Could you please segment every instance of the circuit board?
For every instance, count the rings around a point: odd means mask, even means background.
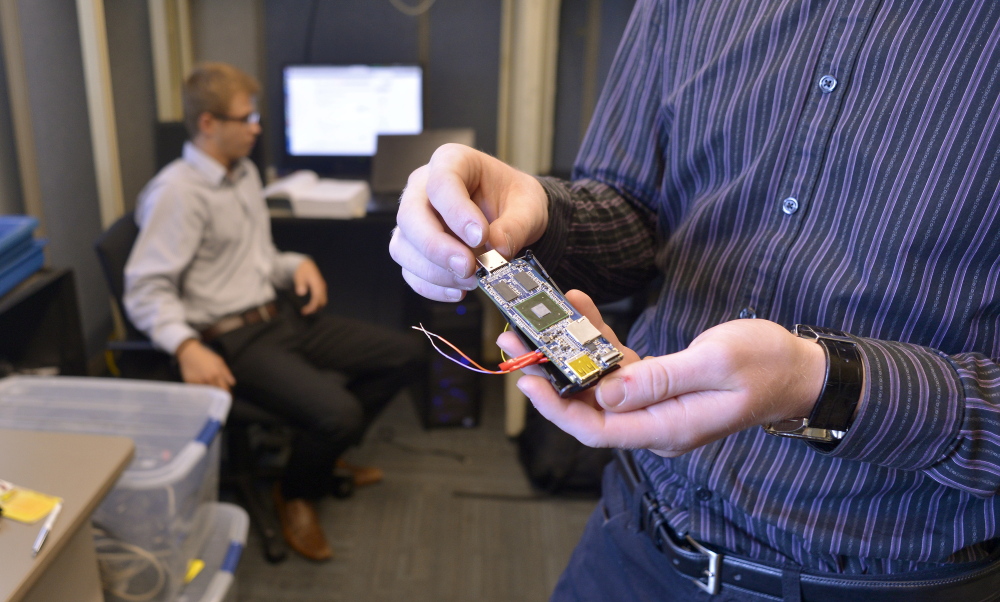
[[[605,338],[595,326],[569,303],[529,250],[521,257],[508,261],[495,251],[490,251],[478,257],[480,268],[476,274],[480,287],[491,299],[529,348],[541,351],[550,361],[540,365],[561,395],[569,395],[593,385],[603,375],[617,368],[624,355]]]

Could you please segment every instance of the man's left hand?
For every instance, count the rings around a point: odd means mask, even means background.
[[[314,313],[326,305],[328,300],[326,283],[317,266],[313,260],[307,258],[301,262],[294,272],[293,280],[296,294],[302,298],[309,294],[309,301],[301,310],[302,315],[308,315]]]
[[[808,416],[820,393],[825,371],[825,356],[821,347],[812,341],[797,337],[776,323],[757,319],[726,322],[703,332],[685,350],[665,356],[640,359],[631,351],[619,346],[627,355],[622,368],[604,377],[597,386],[570,398],[561,398],[535,366],[526,370],[518,385],[545,417],[589,447],[647,448],[664,457],[674,457],[741,430],[771,422]],[[577,291],[569,291],[566,298],[607,336],[611,334],[589,297]],[[526,351],[513,333],[504,333],[497,342],[512,356]]]

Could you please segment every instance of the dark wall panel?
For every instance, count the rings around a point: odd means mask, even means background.
[[[563,0],[560,15],[560,34],[552,169],[553,175],[569,176],[580,144],[591,116],[590,112],[602,88],[635,0]],[[592,73],[587,70],[587,42],[593,33],[598,42],[597,57]],[[585,80],[589,77],[594,78],[589,97]],[[596,3],[598,9],[593,17],[590,6]]]
[[[281,104],[281,66],[292,63],[418,63],[420,56],[420,31],[418,19],[401,13],[388,2],[373,2],[369,0],[317,0],[310,2],[291,0],[265,0],[265,33],[268,106],[273,108],[266,127],[266,141],[272,157],[279,156],[281,118],[275,111]],[[428,13],[429,62],[425,66],[425,128],[471,127],[476,130],[477,146],[486,152],[495,153],[500,34],[501,1],[437,0]]]
[[[76,7],[74,0],[20,0],[18,4],[39,173],[42,202],[49,241],[46,253],[50,265],[72,268],[75,274],[88,357],[97,354],[110,327],[110,308],[92,243],[101,231],[100,215],[88,116]]]
[[[149,24],[148,3],[131,0],[105,0],[109,54],[121,168],[124,202],[126,211],[133,209],[139,192],[157,171],[154,159],[156,109]]]
[[[23,202],[20,185],[16,152],[16,146],[10,112],[10,106],[8,96],[8,88],[2,42],[0,44],[0,214],[24,213]]]

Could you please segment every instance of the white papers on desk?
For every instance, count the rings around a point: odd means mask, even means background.
[[[289,202],[293,216],[300,217],[349,219],[364,217],[371,194],[368,182],[363,180],[343,180],[320,178],[312,171],[300,170],[272,183],[264,189],[264,194],[270,206],[274,200],[284,200]]]

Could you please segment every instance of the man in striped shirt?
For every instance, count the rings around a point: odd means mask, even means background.
[[[579,288],[600,301],[624,296],[660,277],[659,296],[629,332],[626,365],[585,395],[561,400],[542,377],[527,374],[518,384],[546,417],[587,444],[635,450],[605,476],[604,497],[554,594],[557,599],[743,599],[989,599],[997,594],[1000,460],[1000,3],[899,0],[831,2],[776,1],[678,2],[639,0],[628,26],[570,181],[530,177],[470,148],[443,147],[409,180],[390,249],[414,290],[433,299],[456,300],[475,287],[474,249],[490,246],[509,258],[530,246],[563,288]],[[760,427],[811,418],[828,442],[774,437]],[[603,327],[590,298],[573,292],[571,302]]]

